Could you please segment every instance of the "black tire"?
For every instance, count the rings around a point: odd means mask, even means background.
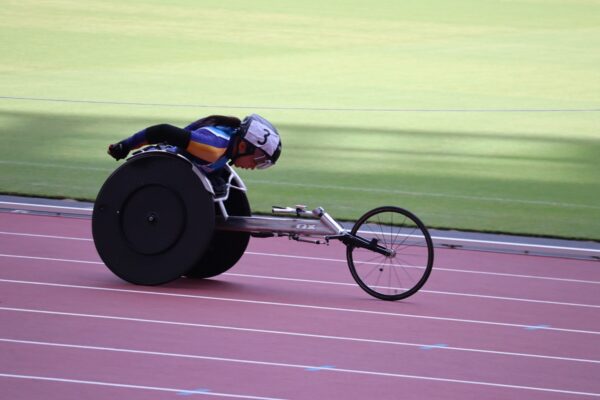
[[[110,270],[125,281],[142,285],[159,285],[175,280],[192,268],[202,256],[212,237],[215,223],[214,206],[211,195],[205,189],[189,162],[176,155],[163,152],[148,152],[132,158],[120,167],[106,180],[97,197],[94,207],[92,221],[92,230],[95,246],[101,258]]]
[[[362,289],[372,296],[384,300],[398,300],[406,298],[417,292],[425,283],[429,277],[433,266],[434,254],[433,244],[430,235],[422,222],[413,214],[401,208],[388,206],[373,209],[362,216],[354,225],[351,232],[370,241],[376,239],[378,244],[394,251],[394,255],[390,257],[385,256],[364,248],[356,247],[351,245],[347,246],[347,260],[352,276]]]
[[[240,232],[222,231],[216,230],[206,252],[194,268],[187,273],[187,277],[199,279],[212,277],[224,273],[235,265],[243,255],[248,245],[250,238],[250,232]],[[242,216],[251,216],[251,209],[245,192],[235,189],[231,189],[230,193],[225,205],[229,215]],[[218,216],[221,214],[219,207],[215,207]]]

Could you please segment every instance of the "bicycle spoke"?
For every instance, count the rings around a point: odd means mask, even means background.
[[[352,230],[353,235],[362,229],[362,235],[366,235],[365,241],[377,240],[381,246],[393,251],[389,256],[379,254],[368,256],[374,250],[353,247],[348,249],[348,261],[353,277],[361,287],[370,294],[376,297],[387,300],[396,300],[407,297],[415,293],[426,281],[431,271],[433,251],[431,241],[426,230],[414,215],[395,207],[381,207],[366,214],[356,223]]]

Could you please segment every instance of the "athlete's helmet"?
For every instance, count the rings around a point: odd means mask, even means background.
[[[244,119],[241,124],[240,130],[242,139],[249,143],[256,148],[262,149],[266,156],[263,160],[257,160],[257,169],[263,169],[268,168],[276,163],[281,153],[282,145],[280,136],[275,127],[267,120],[256,114],[252,114]]]

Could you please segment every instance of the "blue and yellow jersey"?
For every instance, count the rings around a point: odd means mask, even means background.
[[[138,148],[150,144],[159,143],[163,142],[175,147],[176,152],[184,154],[205,171],[210,173],[223,167],[227,162],[229,158],[228,149],[232,138],[234,134],[234,129],[226,126],[206,126],[198,127],[192,124],[183,129],[169,125],[163,124],[147,128],[137,133],[126,139],[127,144],[130,149]]]
[[[190,140],[188,146],[183,150],[198,160],[203,169],[209,172],[222,168],[228,160],[227,153],[229,144],[233,135],[233,130],[228,127],[214,127],[202,127],[195,130],[191,131]]]

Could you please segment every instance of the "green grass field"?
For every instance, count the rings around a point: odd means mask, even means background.
[[[402,206],[418,214],[428,226],[600,240],[600,2],[589,0],[473,0],[408,2],[390,1],[169,1],[18,1],[4,0],[0,20],[0,192],[92,200],[116,164],[104,153],[107,145],[151,124],[163,122],[181,125],[211,112],[242,116],[256,112],[274,122],[283,135],[284,153],[276,169],[243,173],[255,212],[269,212],[271,204],[323,206],[339,219],[354,219],[372,207],[389,204]]]

